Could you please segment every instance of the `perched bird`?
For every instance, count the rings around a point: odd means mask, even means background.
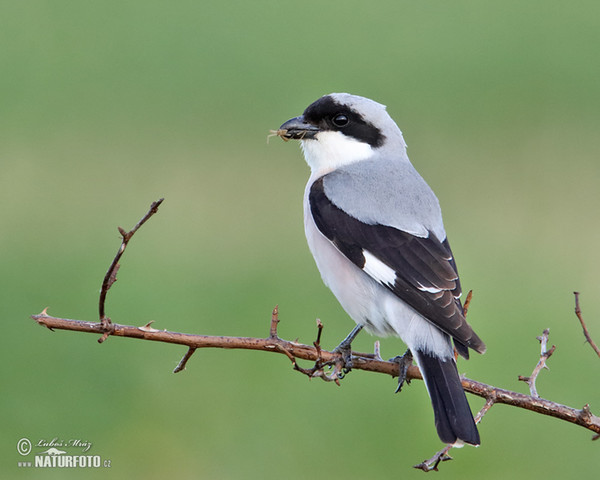
[[[345,93],[333,93],[322,97],[307,107],[303,114],[284,123],[276,133],[285,140],[298,139],[311,172],[304,196],[304,222],[307,241],[323,280],[357,326],[342,345],[346,348],[361,328],[379,336],[399,336],[409,348],[421,371],[432,403],[437,431],[443,442],[456,445],[480,443],[480,437],[458,375],[451,338],[458,353],[467,359],[469,347],[482,354],[486,347],[465,320],[460,300],[461,288],[455,262],[445,233],[438,199],[409,161],[402,133],[383,105],[366,98]]]

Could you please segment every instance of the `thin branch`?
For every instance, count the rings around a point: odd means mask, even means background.
[[[341,359],[341,356],[334,362],[324,360],[323,358],[321,346],[321,337],[323,329],[323,325],[319,318],[317,321],[317,337],[313,344],[316,350],[317,358],[312,368],[301,368],[293,358],[292,360],[293,368],[303,374],[311,378],[320,378],[328,382],[334,382],[340,387],[340,381],[344,376],[343,369],[344,363]],[[324,370],[327,368],[331,369],[333,365],[333,369],[329,374]]]
[[[538,398],[539,396],[536,387],[536,381],[539,374],[543,368],[548,369],[546,362],[549,357],[554,353],[556,346],[554,345],[547,351],[547,345],[549,333],[549,329],[545,329],[541,336],[536,337],[541,345],[541,351],[540,358],[531,375],[527,377],[519,375],[518,380],[527,383],[530,389],[531,396]]]
[[[278,338],[278,334],[279,312],[279,308],[277,304],[273,309],[271,319],[270,334],[270,338]]]
[[[333,366],[342,360],[340,353],[327,351],[319,348],[270,336],[266,338],[213,336],[196,335],[124,325],[113,323],[114,330],[112,335],[182,345],[192,348],[216,348],[258,350],[284,354],[295,364],[297,359],[320,362],[321,367]],[[504,389],[463,377],[462,384],[465,391],[496,403],[506,404],[563,420],[581,426],[600,435],[600,417],[592,414],[588,406],[578,409],[560,404],[549,400]],[[44,312],[31,317],[40,324],[50,329],[67,330],[98,334],[104,333],[101,323],[53,317]],[[382,373],[395,377],[399,375],[398,363],[378,359],[372,354],[353,352],[353,369]],[[422,379],[418,367],[413,365],[408,368],[407,379]]]
[[[579,298],[580,292],[574,292],[575,300],[575,313],[582,327],[584,336],[585,336],[586,340],[600,358],[600,349],[595,343],[592,339],[589,333],[586,325],[584,321],[580,307]]]
[[[426,460],[419,464],[413,466],[413,468],[421,470],[425,472],[435,471],[439,471],[438,467],[440,463],[445,461],[449,461],[453,459],[448,453],[452,446],[453,445],[446,445],[444,448],[434,454],[430,459]]]
[[[105,315],[105,305],[107,293],[111,286],[116,282],[118,269],[120,268],[119,261],[123,254],[130,240],[140,227],[156,213],[160,204],[165,200],[162,198],[152,203],[149,210],[134,227],[133,229],[127,232],[119,226],[118,229],[122,238],[122,242],[103,280],[99,298],[99,318],[104,328],[103,335],[99,340],[100,344],[112,333],[111,322],[110,318]]]
[[[173,371],[173,373],[177,373],[184,370],[186,366],[188,361],[196,350],[196,348],[190,347],[182,359]]]
[[[422,470],[426,472],[433,471],[438,471],[438,467],[441,462],[448,461],[454,459],[447,453],[455,446],[450,444],[434,454],[430,459],[426,460],[419,464],[413,466],[413,468]],[[474,418],[475,423],[479,424],[483,417],[495,403],[494,399],[491,397],[486,399],[484,406],[480,410]]]

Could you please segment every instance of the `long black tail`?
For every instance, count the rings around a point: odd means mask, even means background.
[[[480,437],[462,386],[454,359],[443,360],[428,353],[416,351],[417,360],[425,381],[433,407],[436,427],[439,436],[442,441],[449,444],[454,444],[457,440],[474,445],[480,445]]]

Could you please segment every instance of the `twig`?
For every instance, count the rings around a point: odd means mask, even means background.
[[[584,336],[585,336],[586,340],[600,358],[600,349],[595,343],[592,339],[589,333],[586,325],[583,319],[582,313],[580,307],[579,301],[579,297],[580,293],[578,292],[574,292],[575,300],[575,313],[582,327]]]
[[[319,360],[325,364],[333,365],[342,360],[340,353],[323,350],[317,351],[316,347],[271,337],[265,338],[212,336],[196,335],[124,325],[113,323],[114,331],[112,335],[182,345],[192,348],[215,348],[259,350],[284,354],[293,361],[300,359],[315,361]],[[593,415],[588,409],[577,409],[548,400],[504,389],[463,377],[462,384],[465,391],[486,399],[492,398],[494,402],[514,406],[557,418],[581,426],[600,435],[600,417]],[[44,312],[32,316],[39,324],[51,329],[77,331],[98,334],[104,332],[101,323],[53,317]],[[382,373],[395,377],[399,375],[398,363],[376,359],[373,354],[365,354],[353,352],[353,369]],[[422,379],[417,366],[408,367],[407,379]]]
[[[496,399],[492,396],[488,398],[487,397],[486,402],[474,418],[475,424],[479,424],[483,418],[483,417],[496,402]]]
[[[413,466],[413,468],[421,470],[425,472],[435,471],[439,471],[438,467],[440,463],[445,461],[449,461],[453,459],[448,453],[453,446],[449,444],[437,452],[429,459],[424,461],[419,464]]]
[[[541,370],[545,368],[548,369],[546,362],[549,357],[554,353],[556,346],[554,345],[547,351],[547,345],[549,333],[549,329],[545,329],[541,336],[536,337],[541,345],[541,351],[540,358],[531,375],[527,377],[519,375],[518,380],[523,381],[528,384],[530,391],[532,397],[539,398],[536,387],[536,380]]]
[[[188,361],[196,350],[196,348],[190,347],[184,356],[173,371],[173,373],[177,373],[184,370],[186,366]]]
[[[444,461],[448,461],[453,459],[448,453],[455,445],[446,445],[444,448],[434,454],[430,459],[426,460],[419,464],[413,466],[413,468],[422,470],[426,472],[433,471],[438,471],[439,464]],[[474,418],[476,424],[479,424],[483,417],[496,402],[495,398],[492,396],[487,398],[484,405]]]
[[[472,299],[473,295],[473,291],[471,290],[469,290],[465,299],[465,301],[463,305],[463,314],[466,319],[468,312]]]
[[[278,338],[279,309],[277,304],[272,311],[270,330],[270,338]]]
[[[107,292],[117,279],[117,273],[120,267],[119,262],[130,240],[140,227],[156,213],[160,204],[165,200],[162,198],[152,203],[150,209],[134,227],[133,229],[128,232],[118,226],[118,230],[122,238],[122,242],[103,280],[99,298],[99,318],[103,327],[102,336],[97,342],[102,343],[109,335],[113,333],[113,329],[111,325],[111,319],[105,315],[105,305]]]
[[[333,361],[328,361],[323,359],[322,350],[320,345],[323,325],[319,318],[317,321],[317,338],[313,343],[317,356],[313,368],[303,368],[299,366],[294,358],[291,359],[294,369],[307,376],[310,378],[320,378],[327,382],[334,382],[340,387],[340,380],[345,376],[342,372],[343,364],[339,357]],[[333,367],[332,373],[326,373],[324,369]]]

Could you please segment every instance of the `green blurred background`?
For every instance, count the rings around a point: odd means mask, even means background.
[[[394,396],[394,379],[355,371],[338,387],[293,373],[288,358],[250,351],[198,350],[183,373],[171,374],[185,348],[113,337],[100,346],[93,335],[45,331],[28,317],[47,306],[56,315],[95,321],[99,286],[120,241],[116,226],[131,228],[155,199],[166,197],[162,208],[131,242],[107,304],[108,314],[118,323],[140,325],[155,319],[155,328],[201,334],[267,336],[272,306],[281,306],[281,337],[313,342],[316,316],[325,323],[324,346],[331,349],[353,326],[322,283],[303,239],[301,200],[308,171],[297,145],[265,136],[323,94],[345,90],[384,102],[404,132],[413,163],[439,196],[464,287],[475,291],[469,320],[488,345],[488,352],[458,366],[467,376],[505,388],[527,391],[516,378],[530,373],[540,353],[535,337],[548,326],[557,349],[537,384],[542,396],[579,408],[587,401],[600,414],[599,360],[585,343],[573,311],[573,290],[579,290],[590,332],[600,341],[599,302],[600,185],[600,6],[599,2],[351,1],[158,2],[154,1],[69,2],[56,0],[0,3],[0,244],[2,339],[0,469],[4,478],[221,478],[392,478],[424,475],[410,468],[440,448],[425,390],[420,381]],[[481,423],[482,446],[453,451],[455,461],[442,465],[444,478],[566,478],[598,478],[600,454],[590,432],[570,424],[506,406],[495,406]],[[93,453],[112,460],[111,471],[18,468],[17,439],[89,439]],[[381,342],[384,357],[404,351],[399,339]],[[371,352],[374,339],[364,334],[354,346]],[[483,400],[469,397],[475,411]]]

